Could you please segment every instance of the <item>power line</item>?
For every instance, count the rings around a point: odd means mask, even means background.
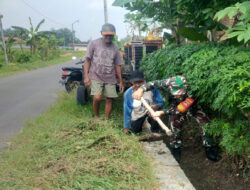
[[[63,24],[58,22],[53,19],[52,19],[49,17],[45,15],[40,11],[33,7],[28,3],[24,0],[22,0],[23,3],[37,13],[45,18],[51,22],[55,24],[60,25],[64,27],[67,27],[67,25]]]

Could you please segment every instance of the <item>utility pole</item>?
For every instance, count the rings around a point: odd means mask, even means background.
[[[2,43],[4,51],[6,64],[8,67],[8,59],[6,51],[6,47],[4,37],[3,29],[2,25],[2,21],[3,15],[0,14],[0,26],[2,41]]]
[[[79,20],[77,20],[73,22],[72,25],[72,37],[73,47],[74,49],[74,32],[73,25],[78,22],[79,24]]]
[[[104,19],[105,23],[108,23],[108,15],[107,6],[107,2],[108,1],[104,0]]]

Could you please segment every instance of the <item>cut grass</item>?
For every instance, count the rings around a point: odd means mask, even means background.
[[[62,51],[61,54],[62,56],[55,58],[51,60],[46,61],[38,60],[32,62],[24,63],[9,63],[7,67],[4,62],[0,68],[0,78],[8,76],[22,72],[28,71],[40,68],[65,62],[70,61],[72,60],[72,56],[75,56],[79,58],[84,56],[85,54],[85,52],[78,52],[66,51]]]
[[[0,154],[0,189],[16,189],[20,190],[33,189],[103,189],[111,190],[124,189],[152,190],[158,186],[151,169],[150,160],[143,152],[137,136],[127,136],[122,133],[122,103],[119,99],[114,102],[113,112],[110,120],[101,119],[95,120],[92,116],[92,107],[90,102],[84,107],[77,106],[75,100],[74,93],[70,94],[61,94],[58,102],[35,120],[28,123],[12,142],[9,148]],[[100,110],[104,110],[103,103]],[[100,115],[105,115],[102,111]]]

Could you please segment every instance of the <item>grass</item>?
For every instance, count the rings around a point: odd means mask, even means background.
[[[70,61],[72,60],[72,56],[75,56],[79,58],[84,56],[84,52],[77,52],[69,51],[63,50],[65,51],[60,51],[62,56],[47,61],[37,60],[31,62],[23,63],[9,63],[7,67],[5,63],[1,63],[0,68],[0,78],[8,76],[22,72],[28,71],[40,68],[65,62]]]
[[[77,106],[75,100],[74,93],[70,94],[61,94],[57,103],[50,108],[43,114],[33,121],[29,121],[26,126],[17,136],[12,142],[9,148],[0,154],[0,189],[8,190],[47,189],[61,189],[65,190],[82,189],[115,190],[119,189],[151,190],[157,187],[157,183],[154,177],[151,167],[149,158],[143,153],[141,144],[138,141],[138,137],[133,135],[127,136],[122,133],[122,103],[121,99],[114,102],[114,106],[110,120],[101,119],[95,120],[92,115],[93,111],[90,103],[84,107]],[[100,110],[104,110],[103,103]],[[105,115],[102,111],[100,115]]]

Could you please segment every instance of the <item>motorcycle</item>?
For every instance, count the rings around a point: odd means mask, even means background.
[[[68,93],[72,91],[73,89],[77,87],[76,94],[76,98],[77,104],[81,105],[85,105],[87,103],[88,99],[88,94],[87,89],[84,84],[83,81],[84,76],[84,72],[83,72],[85,60],[80,59],[77,63],[75,63],[76,65],[81,64],[83,64],[82,67],[62,67],[63,72],[62,73],[61,80],[58,82],[65,86],[65,88]],[[77,58],[75,57],[71,58],[74,60]]]

